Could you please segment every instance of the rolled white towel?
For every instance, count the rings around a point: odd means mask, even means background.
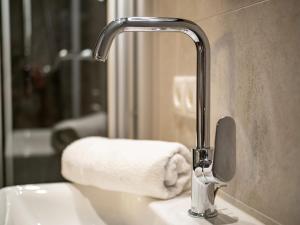
[[[108,190],[126,192],[141,195],[164,199],[172,198],[190,187],[190,170],[192,161],[190,151],[183,145],[179,143],[158,141],[142,140],[116,139],[112,139],[97,137],[89,137],[78,140],[72,143],[64,150],[62,158],[62,174],[66,179],[79,184],[95,186],[104,189]]]

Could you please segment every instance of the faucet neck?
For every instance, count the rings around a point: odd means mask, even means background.
[[[210,54],[209,47],[196,43],[197,53],[197,70],[196,93],[197,97],[196,108],[196,129],[197,133],[196,142],[196,149],[210,149]]]

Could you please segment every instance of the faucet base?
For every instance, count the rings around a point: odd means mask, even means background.
[[[190,216],[198,218],[212,218],[217,216],[218,214],[217,210],[211,211],[212,210],[208,210],[204,213],[199,213],[195,212],[191,209],[189,209],[188,212]]]

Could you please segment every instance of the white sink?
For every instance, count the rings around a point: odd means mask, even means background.
[[[216,201],[219,211],[219,216],[213,219],[208,220],[199,218],[192,218],[187,213],[190,203],[190,199],[189,194],[185,194],[176,198],[169,200],[159,200],[123,193],[106,191],[96,188],[66,183],[55,183],[51,184],[29,185],[8,187],[0,190],[0,225],[105,225],[190,225],[233,224],[253,225],[262,223],[230,204],[222,199],[217,197]]]

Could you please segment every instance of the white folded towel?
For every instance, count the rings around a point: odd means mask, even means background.
[[[67,179],[76,183],[94,186],[108,190],[126,192],[141,195],[164,199],[172,198],[190,187],[190,175],[192,159],[190,151],[183,145],[179,143],[158,141],[142,140],[116,139],[112,139],[97,137],[89,137],[78,140],[72,143],[64,150],[62,158],[62,175]]]

